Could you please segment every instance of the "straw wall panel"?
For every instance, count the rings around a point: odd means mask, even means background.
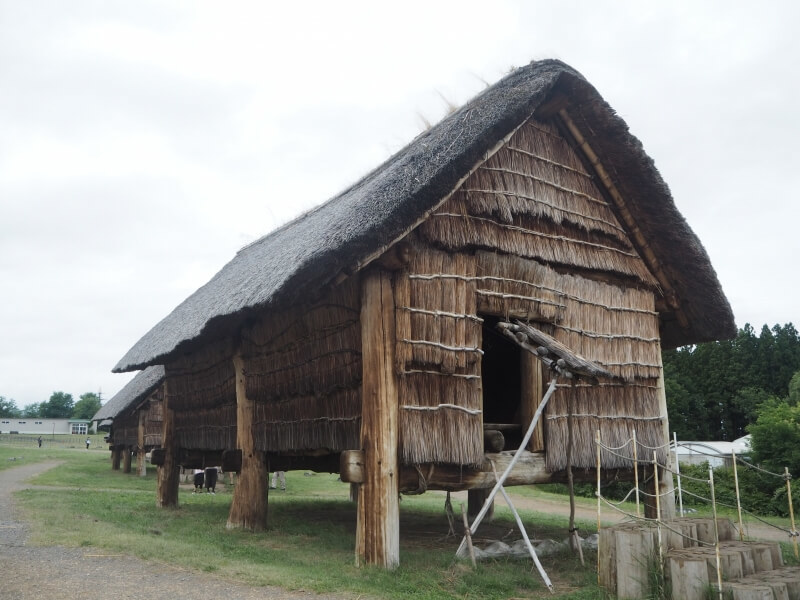
[[[254,437],[257,449],[272,452],[286,452],[322,449],[337,451],[359,447],[361,402],[360,387],[362,374],[359,277],[351,277],[337,286],[316,302],[270,313],[242,333],[242,353],[245,360],[246,387],[248,398],[256,403]]]
[[[412,258],[407,270],[397,275],[395,283],[398,389],[400,408],[400,460],[406,464],[431,463],[479,464],[483,456],[480,372],[481,320],[477,315],[477,303],[474,256],[467,254],[453,254],[418,245],[411,254]]]
[[[211,450],[232,449],[236,447],[236,407],[235,374],[232,360],[233,352],[233,342],[226,341],[204,347],[196,352],[185,356],[169,365],[165,365],[168,408],[174,411],[175,440],[179,447],[188,449]]]
[[[162,410],[164,402],[160,399],[161,393],[158,399],[152,397],[148,405],[145,423],[145,431],[144,442],[146,448],[161,447],[163,427],[163,415]]]

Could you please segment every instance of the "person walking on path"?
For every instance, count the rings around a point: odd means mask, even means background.
[[[86,448],[88,451],[91,443],[91,441],[89,437],[88,436],[85,441]]]
[[[217,467],[209,467],[205,469],[205,485],[207,493],[216,494],[215,489],[217,481],[218,475],[218,471]]]
[[[42,441],[43,441],[41,436],[39,436],[37,440],[38,446],[40,449],[42,446]]]
[[[272,477],[270,485],[270,489],[276,489],[276,483],[277,483],[276,479],[279,479],[280,481],[281,490],[285,492],[286,488],[285,471],[273,471]]]

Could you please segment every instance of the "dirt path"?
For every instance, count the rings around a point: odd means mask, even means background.
[[[342,600],[345,596],[320,595],[302,592],[291,592],[275,587],[254,587],[230,582],[214,576],[123,555],[104,556],[91,548],[38,547],[26,545],[28,530],[13,503],[12,492],[27,488],[25,481],[60,464],[56,462],[42,462],[0,471],[0,564],[2,568],[0,579],[0,597],[4,600],[41,600],[47,598],[58,598],[64,600],[135,600],[143,598],[150,600],[173,600],[184,598],[195,600],[265,600]]]

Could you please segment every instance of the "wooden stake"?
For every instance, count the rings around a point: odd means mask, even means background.
[[[147,415],[147,411],[143,410],[140,410],[138,416],[137,441],[137,472],[140,477],[146,477],[146,472],[145,439],[145,428]]]
[[[465,531],[465,537],[467,542],[467,546],[471,562],[473,567],[476,567],[476,560],[473,546],[472,541],[470,529],[465,508],[463,503],[461,503],[461,507],[462,519]]]
[[[632,432],[633,458],[634,464],[634,478],[635,488],[636,510],[636,514],[637,518],[641,517],[640,498],[638,467],[638,445],[637,440],[636,431],[635,428]]]
[[[744,541],[744,532],[742,514],[741,502],[738,478],[738,472],[737,468],[736,455],[734,450],[731,451],[732,457],[734,477],[736,498],[738,516],[739,532],[739,537],[740,541]],[[682,508],[681,513],[682,515]]]
[[[784,473],[787,489],[787,495],[790,517],[792,543],[793,541],[794,554],[796,558],[800,558],[798,555],[798,534],[796,530],[795,523],[793,505],[793,501],[791,491],[791,482],[790,484],[791,477],[787,467],[785,467]]]
[[[256,450],[253,429],[254,403],[247,398],[245,364],[241,354],[237,353],[233,358],[235,372],[237,405],[237,446],[241,450],[242,464],[238,483],[234,489],[234,494],[226,527],[229,529],[240,528],[252,531],[261,531],[266,528],[268,508],[268,481],[269,467],[264,453]]]
[[[125,446],[122,451],[123,463],[123,473],[130,473],[131,471],[132,454],[130,446]]]
[[[398,395],[394,360],[395,348],[395,305],[391,273],[376,268],[365,273],[362,278],[361,315],[362,341],[362,419],[361,444],[364,455],[364,481],[359,487],[356,539],[356,563],[394,568],[399,564],[398,445]]]
[[[713,469],[709,466],[709,479],[714,531],[715,559],[717,578],[718,594],[719,600],[723,600],[722,573],[720,551],[719,526],[717,517],[714,480],[713,473]]]

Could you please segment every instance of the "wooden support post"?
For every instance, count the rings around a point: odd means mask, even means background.
[[[112,470],[120,470],[121,454],[121,448],[118,446],[114,446],[112,449],[112,453],[111,457],[112,461]]]
[[[356,538],[356,563],[394,568],[399,564],[398,447],[398,396],[394,361],[395,347],[395,306],[391,273],[376,269],[366,273],[362,279],[361,312],[362,342],[362,417],[361,444],[364,455],[364,481],[359,487]]]
[[[467,513],[470,518],[474,518],[481,510],[491,490],[484,488],[468,489],[468,496]],[[495,505],[493,500],[491,505],[486,514],[485,519],[491,521],[493,517]]]
[[[145,430],[147,414],[147,411],[141,410],[140,409],[138,417],[137,442],[137,475],[141,477],[146,477],[145,436]]]
[[[239,528],[255,531],[262,531],[266,528],[268,508],[268,480],[269,468],[265,453],[256,450],[253,432],[254,403],[247,397],[244,359],[238,352],[233,358],[236,382],[237,412],[237,445],[241,452],[241,472],[235,489],[226,528]]]
[[[132,452],[130,446],[125,446],[122,452],[123,458],[123,473],[131,473]]]
[[[176,460],[177,450],[175,445],[174,424],[174,415],[173,410],[169,408],[169,387],[166,381],[164,387],[164,398],[162,408],[162,448],[164,452],[163,462],[158,469],[157,494],[156,505],[163,508],[178,506],[179,475],[180,470]]]
[[[521,400],[520,411],[522,432],[526,431],[541,401],[544,391],[544,386],[541,365],[541,361],[535,356],[529,352],[523,351],[520,358],[521,376]],[[543,421],[539,421],[526,448],[533,452],[544,451]]]

